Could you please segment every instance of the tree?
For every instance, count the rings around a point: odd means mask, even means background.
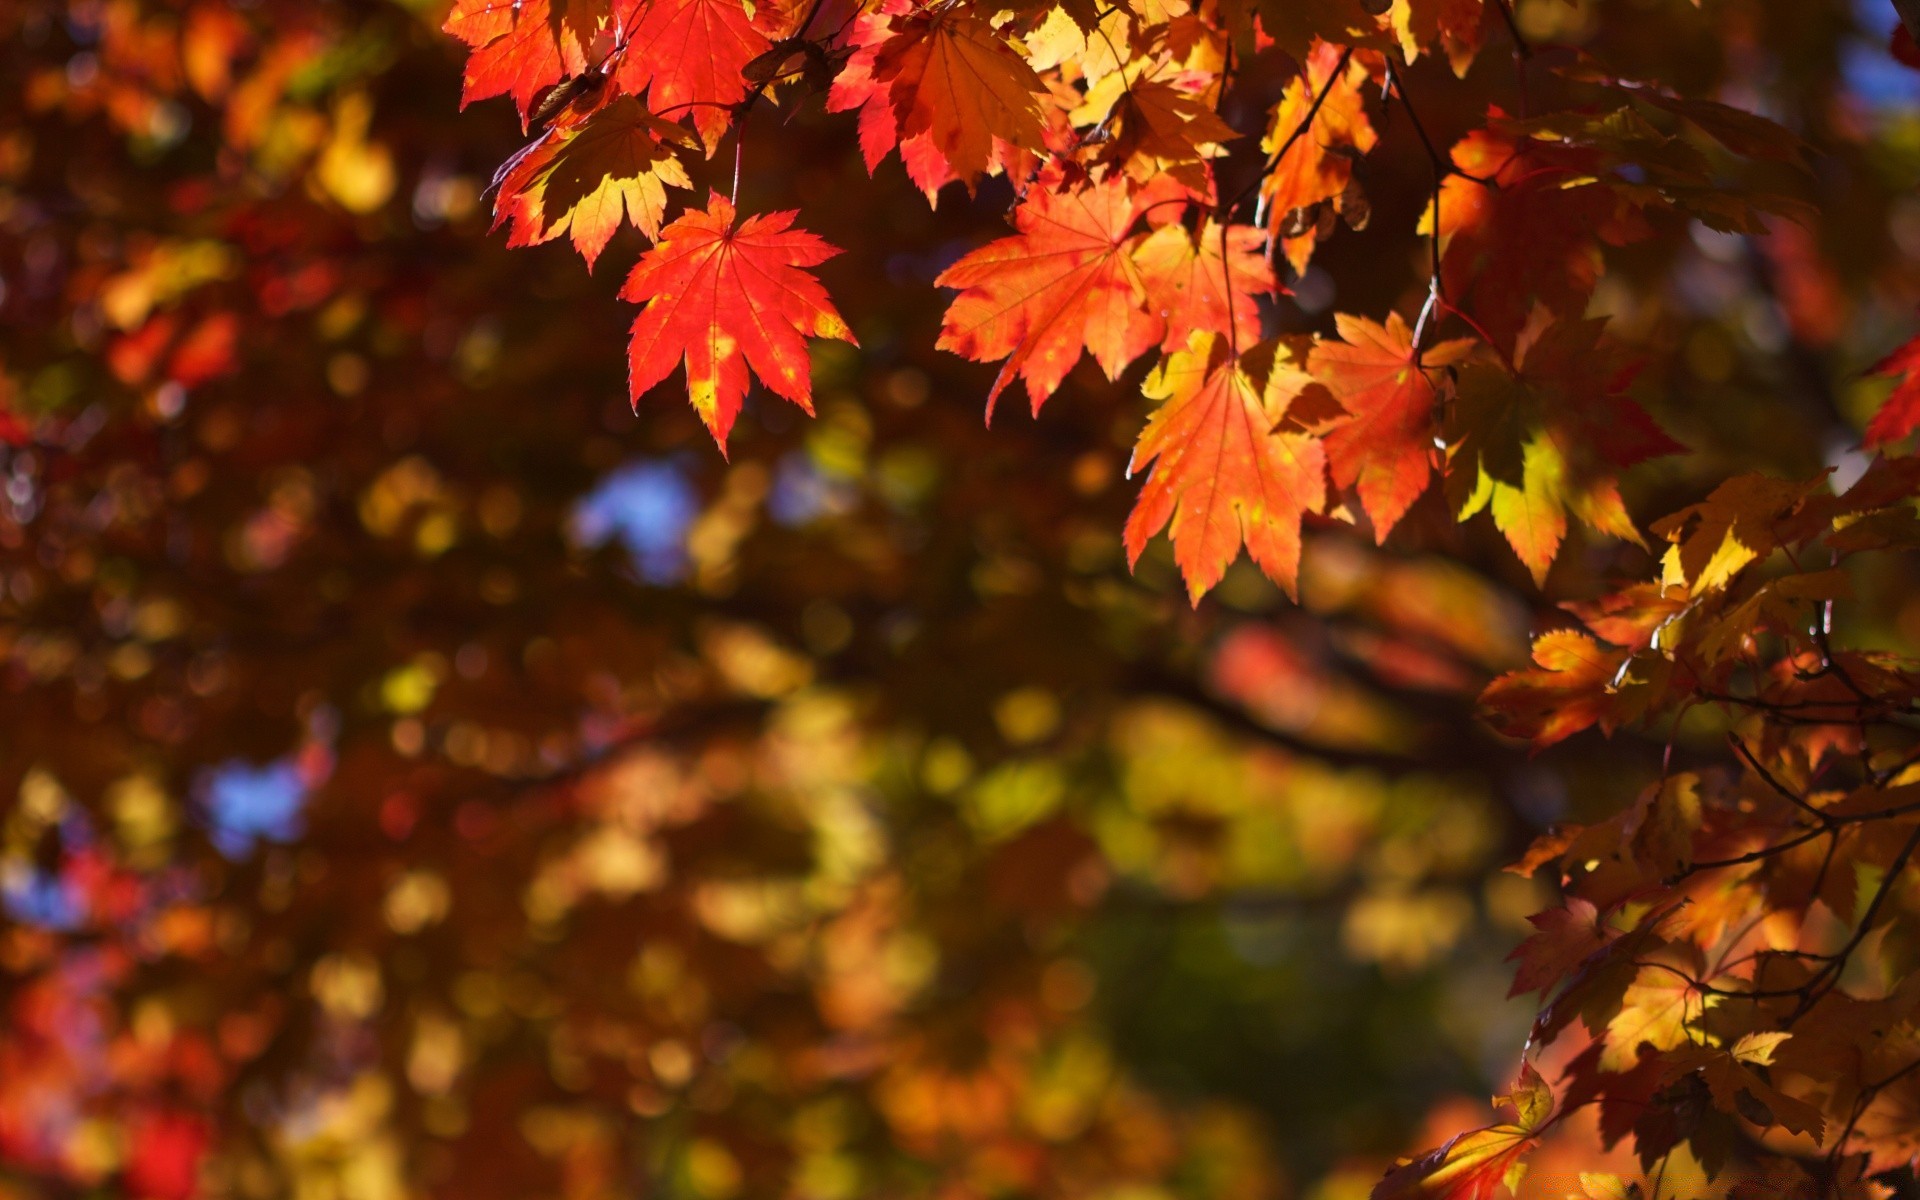
[[[1915,591],[1915,266],[1912,37],[1894,13],[1764,0],[1391,0],[1032,4],[571,0],[222,4],[207,0],[24,0],[6,12],[0,166],[5,691],[0,1187],[222,1194],[1273,1195],[1299,1180],[1395,1197],[1893,1195],[1913,1182],[1920,1069]],[[1513,1117],[1394,1162],[1444,1095],[1477,1084],[1493,1044]],[[1034,419],[998,410],[1016,380]]]

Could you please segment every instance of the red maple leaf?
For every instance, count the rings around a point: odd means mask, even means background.
[[[986,19],[958,7],[918,9],[906,0],[888,0],[879,13],[860,17],[850,39],[858,48],[834,82],[828,104],[829,111],[860,110],[860,142],[870,172],[897,144],[911,179],[932,201],[942,185],[957,178],[971,190],[981,176],[1000,165],[1004,145],[1037,152],[1043,148],[1043,82]]]
[[[634,324],[630,346],[630,391],[634,403],[684,360],[691,402],[725,453],[727,437],[747,390],[749,367],[767,387],[811,414],[810,369],[805,338],[822,336],[858,344],[818,280],[801,268],[817,265],[840,252],[818,236],[792,227],[795,212],[755,215],[736,225],[734,204],[715,192],[705,212],[689,211],[667,226],[656,245],[640,258],[620,295],[625,299],[648,303]]]
[[[1011,215],[1018,233],[971,252],[935,279],[938,285],[963,289],[946,313],[938,346],[976,361],[1007,360],[990,389],[986,410],[989,422],[998,398],[1016,376],[1023,380],[1036,413],[1087,349],[1111,380],[1129,363],[1161,340],[1162,322],[1146,309],[1147,286],[1132,252],[1141,239],[1129,233],[1143,208],[1123,177],[1068,193],[1037,185]]]
[[[1275,431],[1292,396],[1283,389],[1258,389],[1218,334],[1196,333],[1189,348],[1175,353],[1146,381],[1145,394],[1165,400],[1142,433],[1129,471],[1154,464],[1124,531],[1130,562],[1136,564],[1148,540],[1171,521],[1175,555],[1194,603],[1219,581],[1243,545],[1262,570],[1292,594],[1297,586],[1302,515],[1323,509],[1325,461],[1320,441],[1304,433]]]
[[[746,97],[748,89],[742,69],[773,45],[741,0],[651,0],[643,6],[636,5],[613,78],[619,90],[637,96],[646,93],[653,112],[677,119],[690,114],[710,153],[731,122],[730,109]]]
[[[1902,345],[1874,366],[1868,374],[1897,378],[1897,384],[1867,426],[1863,440],[1866,447],[1873,448],[1904,438],[1920,426],[1920,336]]]
[[[1601,243],[1624,246],[1649,232],[1643,215],[1597,179],[1603,167],[1600,153],[1584,145],[1550,142],[1513,128],[1503,112],[1495,108],[1488,128],[1472,131],[1453,147],[1451,158],[1457,170],[1441,186],[1438,231],[1444,240],[1443,277],[1455,305],[1470,303],[1482,329],[1509,351],[1538,303],[1560,317],[1577,317],[1584,311],[1602,272]],[[1432,212],[1422,221],[1421,232],[1432,233]]]
[[[585,69],[591,37],[582,33],[593,28],[608,11],[604,0],[563,0],[558,12],[549,0],[457,0],[442,29],[472,47],[464,76],[462,107],[493,96],[510,95],[518,106],[524,128],[536,97],[544,89]]]

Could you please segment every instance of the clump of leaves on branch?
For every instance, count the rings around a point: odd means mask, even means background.
[[[824,100],[877,173],[896,155],[928,204],[1006,204],[1011,233],[963,252],[933,282],[952,291],[937,346],[996,369],[982,396],[987,417],[1017,380],[1037,416],[1085,356],[1111,381],[1132,373],[1151,409],[1131,458],[1140,489],[1124,537],[1132,562],[1164,531],[1196,605],[1242,551],[1290,594],[1301,575],[1302,530],[1345,521],[1383,542],[1431,489],[1461,522],[1484,513],[1540,584],[1578,526],[1646,546],[1619,488],[1623,470],[1682,449],[1643,408],[1645,345],[1617,345],[1596,300],[1615,257],[1689,223],[1744,236],[1806,218],[1804,143],[1765,117],[1663,79],[1622,75],[1599,54],[1527,40],[1506,0],[1062,0],[1061,4],[821,0],[459,0],[445,27],[470,46],[465,101],[510,95],[534,140],[495,177],[494,214],[518,246],[569,235],[591,268],[623,221],[651,240],[621,295],[645,305],[632,331],[632,400],[636,407],[683,361],[690,402],[724,450],[752,377],[811,412],[806,338],[854,339],[812,269],[835,252],[792,210],[736,214],[757,193],[755,143],[782,137],[780,112]],[[1751,1194],[1888,1195],[1871,1179],[1920,1153],[1920,1021],[1913,857],[1920,840],[1920,663],[1835,640],[1852,561],[1920,546],[1914,460],[1881,458],[1847,489],[1743,475],[1651,529],[1668,544],[1659,578],[1572,608],[1580,626],[1544,634],[1531,669],[1498,680],[1484,698],[1494,724],[1541,747],[1590,729],[1721,721],[1730,755],[1723,763],[1677,764],[1614,819],[1545,838],[1522,866],[1562,878],[1566,901],[1534,918],[1514,989],[1543,998],[1510,1123],[1467,1135],[1388,1174],[1375,1196],[1481,1198],[1518,1174],[1528,1148],[1567,1114],[1594,1105],[1606,1141],[1628,1139],[1651,1174],[1679,1149]],[[1374,221],[1376,176],[1422,188],[1408,234],[1424,239],[1421,287],[1376,311],[1339,312],[1316,332],[1285,299],[1345,229]],[[1477,123],[1443,138],[1427,98],[1464,80],[1484,98]],[[1895,446],[1920,422],[1909,378],[1867,430],[1870,446]],[[1409,128],[1397,166],[1381,166],[1392,126]],[[1625,1196],[1629,1185],[1595,1174],[1588,1195]],[[1912,369],[1911,347],[1881,367],[1896,376]]]
[[[1920,150],[1913,0],[248,0],[13,0],[0,6],[0,1196],[852,1199],[857,1197],[1487,1200],[1804,1200],[1912,1195],[1920,1102],[1919,467]]]
[[[1874,1176],[1908,1165],[1920,1148],[1912,1116],[1920,1102],[1920,948],[1913,854],[1920,848],[1920,659],[1835,643],[1835,608],[1852,597],[1848,565],[1859,556],[1920,549],[1912,498],[1920,485],[1920,459],[1880,459],[1839,495],[1818,478],[1795,482],[1745,474],[1654,527],[1669,544],[1659,578],[1571,609],[1580,626],[1548,633],[1535,644],[1535,667],[1499,678],[1482,698],[1494,724],[1543,748],[1588,729],[1703,721],[1724,726],[1729,762],[1689,770],[1673,764],[1632,803],[1606,822],[1558,829],[1537,841],[1515,871],[1552,872],[1566,887],[1565,903],[1531,918],[1537,930],[1516,952],[1515,995],[1537,992],[1544,1003],[1529,1040],[1535,1054],[1567,1051],[1557,1097],[1528,1070],[1518,1126],[1483,1133],[1387,1179],[1378,1196],[1480,1196],[1519,1162],[1526,1146],[1570,1112],[1595,1105],[1606,1141],[1628,1139],[1650,1173],[1680,1146],[1714,1178],[1736,1161],[1734,1196],[1893,1196]],[[1617,1178],[1595,1178],[1589,1196],[1626,1195]]]

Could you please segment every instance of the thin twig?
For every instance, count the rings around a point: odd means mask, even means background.
[[[1754,755],[1743,739],[1734,733],[1728,733],[1728,740],[1738,755],[1756,775],[1760,777],[1773,791],[1813,818],[1822,826],[1830,826],[1836,823],[1832,816],[1815,807],[1804,798],[1787,787],[1764,766]]]

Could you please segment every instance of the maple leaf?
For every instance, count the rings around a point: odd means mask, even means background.
[[[1724,588],[1747,566],[1770,555],[1781,543],[1780,523],[1799,508],[1825,475],[1801,481],[1782,480],[1758,474],[1741,475],[1723,482],[1703,501],[1669,515],[1654,524],[1652,530],[1672,543],[1663,559],[1663,586],[1689,587],[1695,595]]]
[[[1403,52],[1410,62],[1424,51],[1437,49],[1445,54],[1455,74],[1464,77],[1483,43],[1487,24],[1495,18],[1485,0],[1401,0],[1393,6],[1389,17]]]
[[[1416,359],[1409,328],[1399,314],[1390,314],[1384,326],[1354,315],[1336,314],[1336,326],[1342,341],[1318,341],[1309,360],[1308,369],[1352,417],[1327,434],[1327,450],[1333,482],[1339,488],[1355,487],[1380,543],[1430,483],[1434,450],[1434,385],[1423,365],[1444,365],[1462,358],[1471,344],[1463,341],[1444,343]]]
[[[1142,238],[1129,234],[1143,207],[1123,176],[1068,193],[1037,185],[1011,215],[1017,235],[997,240],[966,255],[936,279],[936,285],[963,289],[946,312],[937,346],[978,362],[1007,358],[988,395],[987,418],[990,422],[997,399],[1016,376],[1023,381],[1036,414],[1086,349],[1111,380],[1129,363],[1162,340],[1163,323],[1146,309],[1147,286],[1132,252]]]
[[[1633,808],[1625,814],[1624,831],[1634,859],[1657,872],[1662,879],[1676,876],[1693,861],[1693,840],[1703,824],[1703,804],[1699,776],[1691,772],[1676,772],[1644,790]]]
[[[1894,378],[1898,382],[1866,427],[1863,443],[1867,448],[1875,448],[1904,438],[1920,426],[1920,336],[1903,344],[1869,370],[1868,375]]]
[[[1485,507],[1540,586],[1564,539],[1569,511],[1594,529],[1636,544],[1644,544],[1620,498],[1613,470],[1680,449],[1622,389],[1630,372],[1616,365],[1601,340],[1602,320],[1551,321],[1544,309],[1539,309],[1517,339],[1512,369],[1490,362],[1473,363],[1459,371],[1456,409],[1448,452],[1449,481],[1458,517],[1464,521]]]
[[[1717,666],[1749,651],[1757,635],[1769,632],[1791,636],[1808,627],[1816,602],[1852,597],[1850,579],[1844,569],[1835,568],[1829,571],[1787,576],[1766,582],[1707,623],[1697,642],[1699,662]]]
[[[1458,506],[1457,515],[1462,522],[1484,508],[1491,511],[1495,524],[1530,573],[1536,586],[1542,588],[1567,531],[1566,508],[1562,495],[1566,471],[1564,455],[1546,431],[1536,431],[1524,440],[1514,481],[1503,480],[1482,469],[1475,476],[1476,486]],[[1631,523],[1612,519],[1622,511],[1616,491],[1602,496],[1602,518],[1614,529],[1632,532]]]
[[[586,69],[591,34],[584,37],[609,11],[605,0],[516,0],[457,0],[442,28],[472,48],[464,75],[462,107],[493,96],[508,95],[515,101],[525,128],[536,96],[544,89]]]
[[[1290,81],[1272,113],[1262,148],[1269,156],[1269,170],[1261,185],[1262,200],[1273,233],[1281,238],[1287,259],[1297,274],[1304,273],[1318,239],[1309,223],[1304,232],[1287,235],[1289,224],[1303,220],[1298,214],[1324,203],[1343,208],[1353,180],[1353,161],[1372,150],[1378,138],[1366,115],[1360,87],[1367,77],[1365,68],[1332,43],[1318,41],[1303,62],[1304,72]]]
[[[1272,268],[1262,251],[1260,231],[1250,226],[1222,226],[1208,218],[1196,234],[1177,224],[1165,225],[1149,234],[1132,253],[1146,287],[1150,306],[1166,325],[1162,346],[1170,351],[1184,348],[1195,331],[1222,334],[1236,348],[1250,347],[1259,340],[1260,322],[1256,296],[1273,294],[1277,290]]]
[[[635,404],[684,358],[691,402],[725,453],[726,439],[746,393],[749,367],[771,389],[811,414],[810,373],[805,337],[826,337],[858,344],[818,280],[801,268],[817,265],[840,252],[818,236],[792,227],[794,212],[750,216],[736,227],[734,206],[726,197],[713,193],[706,212],[686,212],[663,230],[658,243],[640,258],[622,290],[621,298],[647,303],[633,327],[630,349],[630,392]]]
[[[1605,81],[1620,87],[1642,111],[1658,110],[1678,117],[1715,140],[1729,151],[1747,158],[1778,161],[1803,166],[1812,149],[1803,139],[1781,124],[1762,115],[1709,99],[1669,94],[1657,87],[1609,78]]]
[[[1607,690],[1626,656],[1625,652],[1605,648],[1583,633],[1573,630],[1555,630],[1544,634],[1535,642],[1532,654],[1536,669],[1525,669],[1500,676],[1481,695],[1482,712],[1491,724],[1501,732],[1530,740],[1536,749],[1547,747],[1597,723],[1611,732],[1613,706]]]
[[[1530,1063],[1522,1063],[1520,1076],[1508,1095],[1496,1098],[1496,1103],[1514,1109],[1515,1121],[1461,1134],[1422,1158],[1401,1161],[1373,1189],[1370,1200],[1492,1200],[1498,1188],[1517,1176],[1522,1156],[1534,1147],[1540,1134],[1552,1119],[1554,1100],[1549,1087]]]
[[[898,145],[910,176],[931,202],[946,182],[957,179],[971,191],[980,177],[999,163],[1002,144],[1034,152],[1044,149],[1043,82],[987,20],[965,8],[947,5],[919,10],[907,0],[889,0],[879,13],[859,17],[850,40],[857,48],[833,84],[826,107],[834,112],[860,109],[860,143],[870,172]]]
[[[1585,898],[1571,896],[1561,907],[1544,910],[1527,918],[1536,930],[1507,957],[1519,963],[1509,997],[1538,990],[1545,997],[1579,964],[1608,944],[1609,934],[1600,921],[1596,906]]]
[[[1503,349],[1512,345],[1538,304],[1562,317],[1578,317],[1584,310],[1602,271],[1601,243],[1621,245],[1645,235],[1649,228],[1636,208],[1594,178],[1602,167],[1600,155],[1586,146],[1532,136],[1510,127],[1502,112],[1493,109],[1490,127],[1470,132],[1450,152],[1456,171],[1441,185],[1438,231],[1444,242],[1443,277],[1455,305],[1470,301],[1479,324]],[[1423,235],[1435,233],[1431,209],[1418,227]]]
[[[728,110],[746,98],[748,87],[743,74],[744,66],[770,49],[773,43],[757,26],[744,0],[648,0],[633,8],[625,43],[612,79],[620,90],[635,96],[646,94],[653,112],[677,118],[689,112],[710,154],[732,120]]]
[[[680,126],[653,116],[631,97],[620,97],[581,122],[551,130],[516,161],[503,176],[495,206],[495,227],[510,220],[510,247],[543,243],[570,230],[573,244],[591,269],[624,217],[650,239],[657,237],[666,203],[665,186],[688,188],[693,186],[671,146],[692,146],[693,138]]]
[[[1783,1039],[1765,1035],[1744,1037],[1730,1049],[1687,1044],[1667,1054],[1668,1079],[1675,1079],[1698,1072],[1706,1084],[1715,1106],[1727,1114],[1768,1118],[1761,1123],[1776,1123],[1793,1133],[1806,1134],[1818,1143],[1824,1139],[1826,1122],[1820,1110],[1811,1103],[1783,1094],[1751,1068],[1768,1064]]]
[[[1204,84],[1200,78],[1134,78],[1134,66],[1106,75],[1088,90],[1084,104],[1069,116],[1073,125],[1093,127],[1098,136],[1093,162],[1116,165],[1142,184],[1165,173],[1196,193],[1205,193],[1209,179],[1205,162],[1225,154],[1223,143],[1240,136],[1195,94]]]
[[[1257,388],[1223,339],[1212,333],[1195,333],[1188,349],[1173,353],[1146,381],[1145,394],[1163,400],[1140,437],[1128,472],[1154,464],[1124,531],[1130,562],[1136,564],[1148,540],[1171,522],[1175,553],[1193,603],[1218,582],[1243,545],[1262,570],[1291,594],[1296,592],[1302,515],[1323,509],[1325,458],[1319,441],[1303,433],[1275,432],[1291,396]]]
[[[1646,967],[1626,989],[1619,1011],[1607,1022],[1602,1052],[1598,1064],[1602,1071],[1622,1074],[1638,1064],[1640,1047],[1647,1044],[1660,1053],[1689,1044],[1688,1020],[1699,1015],[1716,996],[1693,997],[1693,985],[1685,978],[1664,968]]]

